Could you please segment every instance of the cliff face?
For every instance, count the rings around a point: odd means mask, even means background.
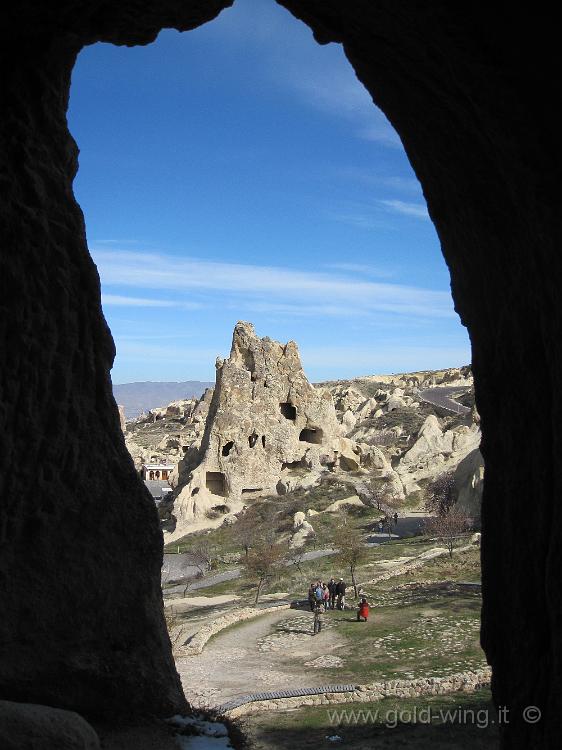
[[[2,199],[0,210],[0,333],[3,356],[0,375],[0,697],[74,709],[91,717],[117,714],[168,716],[187,707],[173,660],[163,615],[160,583],[162,536],[154,503],[138,477],[125,446],[109,375],[115,351],[101,308],[99,276],[87,248],[83,216],[73,197],[72,182],[77,169],[77,148],[67,129],[66,113],[72,68],[81,46],[100,40],[134,43],[152,41],[162,26],[172,21],[172,4],[129,3],[71,2],[17,4],[5,12],[1,21],[0,164]],[[174,13],[179,27],[189,28],[213,17],[224,3],[178,3]]]
[[[209,521],[209,511],[226,514],[239,511],[247,500],[262,495],[282,493],[306,483],[314,483],[323,471],[354,471],[366,466],[381,473],[391,472],[390,465],[377,448],[359,445],[343,437],[330,392],[311,386],[303,372],[297,345],[293,342],[284,344],[257,336],[251,323],[239,322],[235,328],[230,356],[225,360],[217,360],[217,378],[200,446],[194,446],[179,467],[179,476],[173,513],[177,521],[172,538],[204,526],[215,525]]]

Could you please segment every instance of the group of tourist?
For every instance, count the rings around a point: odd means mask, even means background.
[[[337,581],[332,577],[328,583],[323,582],[319,580],[311,582],[308,592],[308,600],[311,611],[314,613],[314,634],[321,632],[325,612],[330,609],[336,609],[344,610],[346,606],[345,598],[346,588],[346,583],[342,577]],[[369,605],[365,596],[362,596],[358,605],[357,620],[367,622],[369,611]]]
[[[385,528],[390,532],[394,524],[395,528],[398,524],[398,513],[394,513],[391,517],[390,515],[385,515],[378,523],[378,529],[381,534]]]

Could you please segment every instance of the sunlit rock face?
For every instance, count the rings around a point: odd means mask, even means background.
[[[177,520],[176,536],[209,524],[209,510],[222,507],[224,513],[238,512],[248,499],[293,489],[304,481],[314,482],[327,465],[335,466],[340,459],[340,429],[330,392],[317,390],[308,381],[303,371],[296,342],[284,344],[257,336],[251,323],[240,322],[235,326],[230,357],[225,360],[217,359],[217,377],[200,446],[190,454],[180,466],[179,486],[173,512]]]
[[[173,540],[193,531],[219,525],[226,517],[239,512],[248,501],[267,495],[283,495],[294,490],[314,486],[325,472],[347,475],[365,472],[391,483],[399,497],[403,497],[402,486],[388,459],[378,447],[355,442],[342,436],[344,429],[338,420],[331,393],[327,389],[311,386],[303,370],[297,344],[293,341],[283,344],[266,337],[259,338],[251,323],[239,322],[234,330],[230,355],[227,360],[218,359],[216,383],[209,406],[201,442],[192,445],[173,479],[176,490],[172,513],[176,525],[166,533],[166,539]]]
[[[65,121],[72,66],[81,46],[101,41],[130,45],[151,42],[163,26],[187,30],[213,17],[228,2],[176,0],[107,2],[62,1],[12,4],[2,18],[2,176],[0,300],[4,359],[0,383],[0,540],[0,689],[4,696],[99,712],[120,707],[157,713],[177,708],[182,699],[162,621],[158,577],[162,546],[155,514],[126,454],[108,378],[114,349],[101,312],[97,273],[87,253],[82,215],[71,194],[77,154]],[[396,128],[422,185],[451,272],[454,303],[471,335],[477,404],[481,419],[486,477],[483,501],[483,643],[494,671],[493,688],[496,703],[510,707],[510,723],[502,727],[504,747],[547,748],[556,746],[562,725],[562,559],[561,368],[559,150],[558,120],[552,115],[553,92],[559,90],[560,50],[557,24],[546,9],[531,13],[526,6],[468,3],[341,2],[337,0],[283,0],[282,4],[311,26],[318,42],[340,41],[355,71]],[[537,724],[524,723],[521,710],[530,704],[542,707],[543,719]],[[14,471],[25,455],[26,469]]]

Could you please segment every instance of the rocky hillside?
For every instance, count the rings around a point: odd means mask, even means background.
[[[155,382],[148,381],[113,385],[113,391],[116,402],[124,408],[125,417],[130,420],[134,419],[150,410],[179,399],[200,398],[205,389],[214,384],[207,382],[195,381],[173,382]]]
[[[359,487],[367,482],[379,483],[391,496],[414,503],[421,501],[426,484],[442,472],[456,471],[461,500],[474,513],[481,493],[483,466],[478,448],[480,436],[470,367],[392,375],[366,376],[351,380],[309,384],[303,372],[296,343],[283,344],[258,337],[250,323],[239,323],[235,328],[230,358],[217,361],[217,386],[207,390],[201,399],[175,401],[126,424],[126,443],[136,463],[161,460],[178,464],[174,476],[173,537],[185,534],[186,530],[218,525],[257,497],[295,492],[322,483],[326,475],[341,476]]]

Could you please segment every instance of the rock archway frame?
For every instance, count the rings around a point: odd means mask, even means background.
[[[169,714],[185,706],[163,622],[159,578],[162,544],[155,511],[125,451],[109,379],[115,349],[101,311],[98,275],[86,248],[83,216],[71,192],[78,154],[65,120],[73,62],[82,46],[100,41],[126,45],[149,44],[165,26],[185,31],[207,22],[232,3],[227,0],[123,0],[117,4],[102,0],[29,0],[11,6],[2,17],[1,163],[1,319],[4,357],[0,375],[0,598],[0,696],[73,708],[90,716],[123,713]],[[318,43],[340,42],[355,72],[396,129],[423,188],[451,275],[454,304],[471,336],[477,405],[481,415],[485,459],[482,641],[492,668],[495,703],[509,708],[510,723],[502,728],[504,747],[552,747],[562,724],[561,481],[561,397],[560,288],[559,135],[550,109],[561,64],[555,19],[545,2],[528,8],[478,1],[461,5],[443,0],[354,0],[283,0],[279,3],[310,26]],[[526,723],[522,710],[531,704],[540,708],[543,718],[536,724]],[[24,457],[28,468],[17,476],[9,469]]]

